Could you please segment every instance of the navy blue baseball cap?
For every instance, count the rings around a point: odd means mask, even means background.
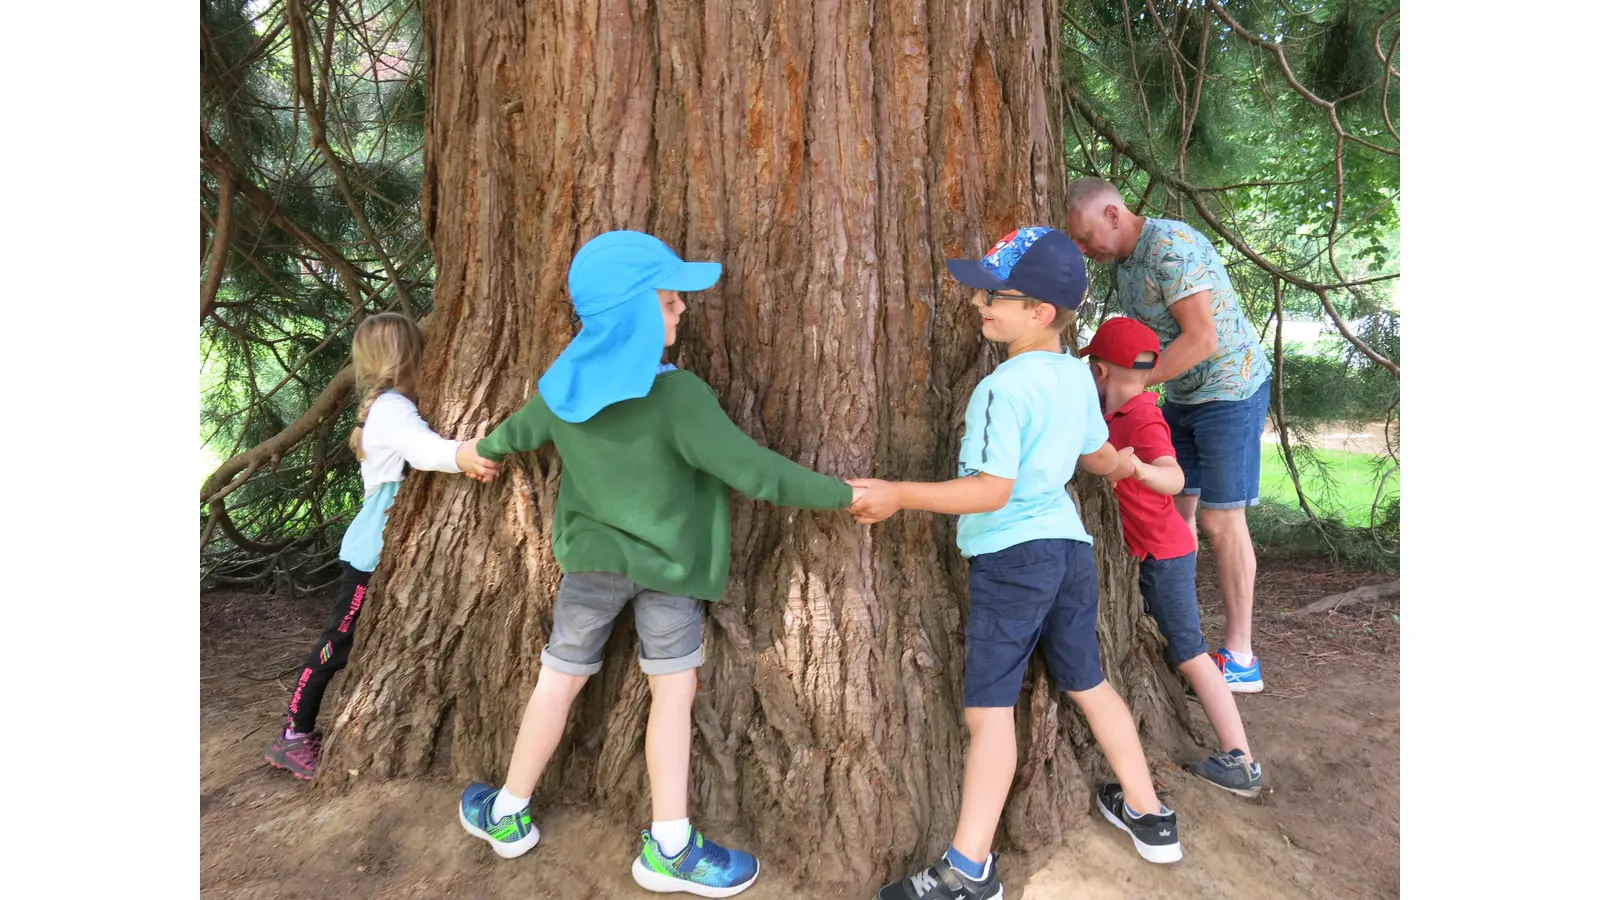
[[[1083,255],[1073,241],[1064,233],[1049,227],[1031,226],[1015,230],[1000,240],[980,260],[946,259],[946,265],[952,276],[963,285],[992,291],[1013,290],[1063,309],[1076,310],[1085,299],[1088,283]]]

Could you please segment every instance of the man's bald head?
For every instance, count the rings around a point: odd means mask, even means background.
[[[1121,193],[1111,182],[1098,177],[1088,176],[1076,180],[1068,187],[1067,200],[1069,210],[1093,208],[1097,210],[1105,205],[1113,204],[1126,209]]]
[[[1130,254],[1136,245],[1143,220],[1129,211],[1118,188],[1107,180],[1092,176],[1078,179],[1069,186],[1067,194],[1068,212],[1068,233],[1085,256],[1105,264],[1112,264]]]

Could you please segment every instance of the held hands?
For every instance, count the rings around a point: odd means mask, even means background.
[[[1127,477],[1132,477],[1137,481],[1142,481],[1142,468],[1145,464],[1135,456],[1134,448],[1130,446],[1118,451],[1118,467],[1105,477],[1109,483],[1114,484]]]
[[[479,455],[477,451],[478,444],[485,434],[488,422],[481,422],[478,428],[476,438],[459,444],[455,460],[464,475],[482,483],[489,483],[497,477],[500,468],[498,464]]]
[[[899,496],[898,486],[893,482],[868,478],[854,478],[845,480],[854,490],[854,499],[849,509],[856,521],[861,524],[875,524],[889,518],[902,508]]]

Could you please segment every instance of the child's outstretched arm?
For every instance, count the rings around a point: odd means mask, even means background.
[[[866,489],[866,494],[850,508],[858,523],[871,524],[887,519],[902,508],[957,515],[993,512],[1002,508],[1009,502],[1021,461],[1022,414],[1014,399],[1002,389],[981,386],[969,400],[958,464],[962,477],[938,483],[892,482],[869,479],[851,480],[850,485]]]
[[[1114,482],[1134,474],[1136,460],[1130,452],[1126,456],[1118,451],[1110,442],[1105,442],[1092,452],[1079,456],[1079,467],[1093,474],[1104,477]]]
[[[392,401],[393,405],[377,418],[369,411],[364,438],[378,440],[394,448],[409,465],[418,470],[465,474],[479,481],[493,480],[499,469],[495,464],[478,456],[473,449],[476,441],[458,441],[444,438],[434,431],[411,404]],[[381,428],[381,436],[373,431]]]
[[[687,402],[676,409],[668,422],[672,439],[685,460],[694,467],[709,474],[748,497],[784,506],[812,509],[841,509],[849,506],[857,493],[841,480],[817,473],[761,446],[738,428],[726,415],[709,387],[698,382],[684,385]]]
[[[856,488],[864,489],[865,494],[850,507],[857,523],[874,524],[890,517],[900,510],[907,509],[957,515],[992,512],[1003,508],[1010,499],[1015,479],[1002,477],[986,472],[937,483],[909,482],[893,482],[876,479],[849,479],[847,483]]]
[[[1176,459],[1169,428],[1163,420],[1150,421],[1136,429],[1130,437],[1130,443],[1119,452],[1122,457],[1133,462],[1130,470],[1119,469],[1115,476],[1106,476],[1114,481],[1121,477],[1132,477],[1149,489],[1159,494],[1171,496],[1179,494],[1185,486],[1186,478]]]
[[[498,475],[499,469],[497,462],[488,459],[477,453],[477,447],[482,438],[487,427],[487,421],[479,424],[477,435],[474,439],[462,442],[457,450],[456,461],[463,473],[474,480],[484,483],[490,482]]]
[[[1185,475],[1174,456],[1161,456],[1147,463],[1136,456],[1133,446],[1122,450],[1122,455],[1133,462],[1133,471],[1129,476],[1156,493],[1173,497],[1182,491],[1186,481]]]
[[[537,449],[551,440],[551,424],[552,414],[541,398],[535,395],[519,410],[498,426],[485,437],[472,442],[474,452],[491,462],[498,463],[511,454]]]

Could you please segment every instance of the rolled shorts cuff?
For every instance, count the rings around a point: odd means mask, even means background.
[[[596,661],[592,663],[577,663],[561,659],[553,655],[547,648],[541,654],[541,664],[561,673],[577,677],[590,676],[599,672],[603,661]]]
[[[1209,502],[1202,499],[1199,504],[1199,509],[1223,510],[1240,509],[1257,506],[1261,502],[1259,496],[1248,500],[1232,502]],[[1199,494],[1199,490],[1193,493]]]
[[[651,659],[640,657],[638,661],[642,671],[647,675],[654,675],[659,676],[675,674],[700,667],[704,661],[704,648],[703,643],[691,653],[683,656],[669,659]]]

